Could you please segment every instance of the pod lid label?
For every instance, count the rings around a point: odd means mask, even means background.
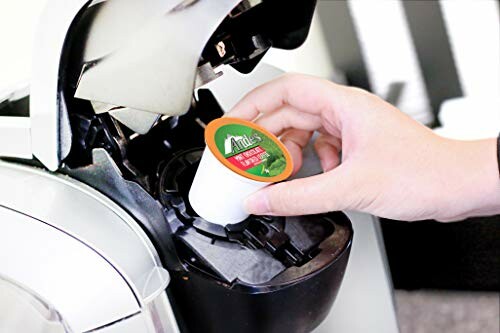
[[[221,118],[211,122],[207,127],[205,137],[207,144],[214,155],[227,167],[239,174],[248,178],[260,181],[271,182],[275,182],[283,180],[289,177],[293,168],[290,156],[286,148],[275,136],[264,129],[250,122],[239,119],[231,118]]]

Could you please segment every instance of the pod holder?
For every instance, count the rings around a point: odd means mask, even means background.
[[[316,215],[291,217],[251,216],[241,223],[223,226],[210,223],[197,216],[189,204],[188,195],[203,150],[198,148],[178,152],[162,165],[160,172],[158,196],[165,209],[166,218],[171,227],[178,256],[185,270],[173,272],[170,290],[179,311],[183,314],[185,330],[189,332],[308,332],[318,325],[327,315],[336,296],[347,264],[353,234],[350,220],[341,212]]]

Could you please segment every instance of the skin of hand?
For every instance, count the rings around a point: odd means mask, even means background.
[[[248,93],[227,115],[254,121],[280,137],[289,150],[294,160],[294,172],[301,168],[302,160],[302,150],[308,143],[314,131],[318,131],[320,135],[315,142],[315,148],[324,172],[318,175],[271,185],[249,196],[245,202],[246,210],[251,214],[288,216],[320,213],[339,210],[355,210],[369,213],[382,217],[409,221],[427,219],[446,221],[458,220],[477,215],[491,215],[500,213],[500,181],[496,151],[496,140],[459,141],[440,137],[393,106],[376,96],[360,89],[338,85],[322,79],[298,74],[287,74]]]

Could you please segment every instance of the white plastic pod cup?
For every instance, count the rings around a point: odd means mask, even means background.
[[[209,222],[223,226],[240,222],[250,216],[245,210],[243,204],[246,197],[260,189],[273,183],[284,180],[291,175],[293,168],[293,163],[290,155],[285,146],[272,134],[263,128],[248,121],[234,118],[220,118],[213,121],[206,127],[205,134],[206,146],[189,193],[189,200],[192,207],[197,214]]]

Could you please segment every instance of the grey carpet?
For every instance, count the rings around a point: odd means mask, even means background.
[[[493,292],[479,292],[428,290],[407,291],[401,290],[397,290],[395,294],[395,298],[398,317],[401,333],[439,333],[443,332],[464,333],[500,333],[499,318],[500,311],[499,298],[499,293]]]

